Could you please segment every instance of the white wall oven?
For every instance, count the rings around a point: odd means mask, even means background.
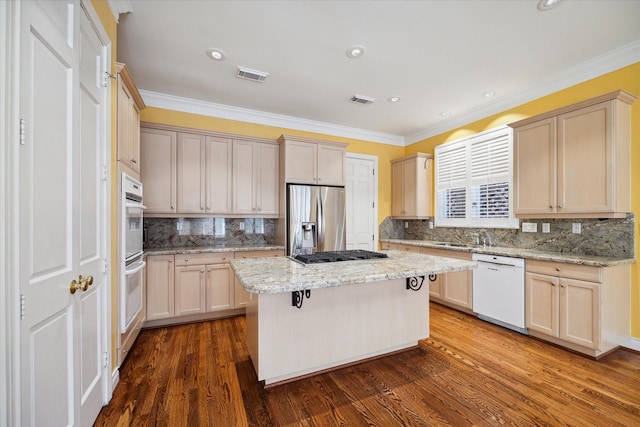
[[[120,294],[120,328],[122,333],[126,332],[132,321],[142,309],[143,299],[143,288],[142,277],[145,264],[143,260],[143,212],[145,208],[143,204],[143,184],[123,172],[121,182],[121,215],[122,221],[121,228],[122,232],[121,239],[122,244],[121,251],[122,257],[121,261]]]

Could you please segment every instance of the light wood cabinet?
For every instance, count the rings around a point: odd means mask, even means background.
[[[279,152],[277,143],[266,143],[253,141],[233,140],[233,213],[238,214],[265,216],[273,216],[279,214]]]
[[[471,270],[435,275],[437,276],[429,278],[430,299],[466,312],[472,312],[473,306],[473,275]],[[440,249],[421,247],[420,253],[428,255],[438,256],[458,259],[468,261],[472,261],[472,254],[468,252],[464,252]]]
[[[393,243],[385,242],[380,242],[380,246],[381,250],[398,250],[398,245]]]
[[[175,316],[177,317],[186,315],[204,313],[205,311],[205,265],[195,265],[193,266],[177,266],[175,269]]]
[[[412,155],[397,159],[391,161],[392,169],[392,217],[402,219],[425,219],[431,216],[431,206],[432,154],[417,153]]]
[[[144,164],[141,174],[145,192],[146,215],[154,217],[169,216],[199,217],[213,215],[235,215],[265,217],[276,217],[279,213],[279,147],[275,141],[259,139],[238,139],[231,135],[186,128],[144,123],[141,130],[141,147]]]
[[[635,100],[635,96],[623,91],[619,91],[511,124],[514,129],[514,209],[517,216],[538,217],[624,217],[631,207],[630,182],[631,176],[630,153],[630,106]]]
[[[141,177],[144,193],[145,215],[154,214],[173,214],[177,212],[176,205],[177,201],[176,172],[177,160],[177,132],[151,128],[141,127]]]
[[[146,301],[147,321],[171,318],[175,315],[174,306],[175,291],[174,274],[174,255],[155,255],[147,257],[146,276]]]
[[[284,183],[291,183],[326,185],[345,186],[345,170],[346,148],[348,144],[318,140],[288,135],[283,135],[279,138],[280,148],[280,163],[284,171]]]
[[[231,197],[232,193],[232,139],[180,132],[177,136],[177,212],[187,214],[227,214],[232,213]]]
[[[125,64],[116,63],[117,83],[117,147],[118,159],[121,163],[129,168],[136,174],[140,174],[140,111],[146,107],[137,89],[131,74]]]
[[[235,258],[240,259],[274,257],[281,257],[285,255],[284,250],[268,250],[266,251],[253,251],[235,252]],[[246,306],[247,303],[250,299],[250,293],[244,290],[244,288],[234,273],[235,293],[235,307],[237,308]]]
[[[596,267],[532,260],[527,260],[526,265],[526,325],[529,330],[529,334],[595,357],[599,356],[617,347],[629,336],[629,315],[628,298],[630,275],[629,265],[623,265],[612,267]]]

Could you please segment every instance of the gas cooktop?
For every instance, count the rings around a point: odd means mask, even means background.
[[[383,258],[388,258],[387,254],[363,250],[345,250],[343,251],[337,251],[317,252],[313,254],[301,254],[295,255],[292,259],[305,264],[325,263],[342,261],[365,260]]]

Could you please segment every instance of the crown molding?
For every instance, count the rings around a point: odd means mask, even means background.
[[[473,122],[502,112],[569,87],[631,65],[640,61],[640,40],[638,40],[559,73],[523,90],[498,99],[496,101],[449,118],[422,131],[414,134],[405,136],[406,146],[463,126]]]
[[[219,118],[283,128],[317,133],[348,138],[399,146],[405,146],[405,139],[401,136],[383,133],[339,125],[260,111],[191,99],[149,91],[139,90],[146,105],[153,107]]]
[[[124,13],[128,13],[134,11],[130,0],[108,0],[109,5],[116,22],[119,23],[119,16]]]

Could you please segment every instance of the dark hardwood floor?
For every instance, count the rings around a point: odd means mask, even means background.
[[[95,426],[336,426],[428,426],[503,425],[528,426],[640,426],[640,354],[620,349],[597,362],[436,304],[431,303],[431,338],[421,342],[418,348],[264,390],[257,381],[244,341],[244,317],[239,317],[143,331],[121,370],[121,377],[110,404],[103,408]]]

